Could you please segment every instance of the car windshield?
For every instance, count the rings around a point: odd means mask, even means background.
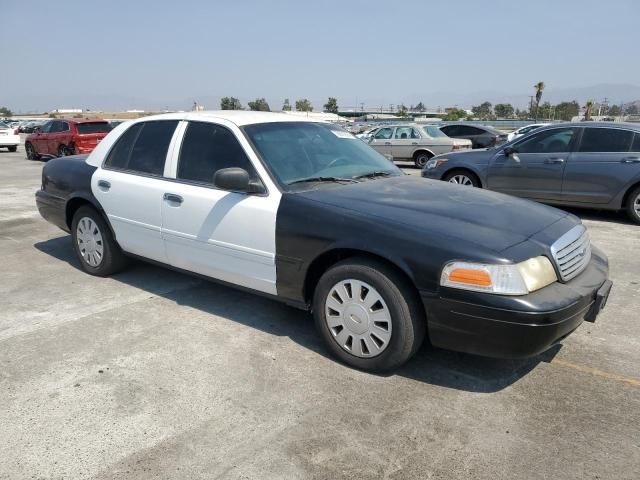
[[[9,128],[9,125],[3,122],[0,122],[0,128]]]
[[[446,137],[448,136],[437,127],[435,126],[424,126],[423,129],[426,133],[429,136],[433,138]]]
[[[403,174],[392,162],[349,133],[334,125],[308,122],[273,122],[245,126],[244,130],[267,166],[282,186],[297,185],[305,185],[305,180],[318,179],[352,179],[369,175],[373,178],[386,175],[399,175]]]
[[[102,133],[109,132],[112,128],[108,122],[92,122],[88,123],[77,123],[78,134],[89,134]]]

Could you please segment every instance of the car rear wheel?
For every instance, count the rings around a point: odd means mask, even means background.
[[[627,200],[626,210],[629,217],[634,223],[640,224],[640,186],[631,192]]]
[[[314,293],[313,309],[316,326],[330,351],[344,363],[360,369],[372,371],[386,371],[394,369],[406,362],[419,348],[424,338],[426,322],[423,308],[414,287],[399,273],[381,262],[364,258],[344,260],[331,268],[321,277]]]
[[[16,152],[17,150],[17,146],[9,146],[8,149],[9,152]]]
[[[27,159],[31,160],[35,160],[39,158],[33,146],[30,142],[26,142],[25,146],[25,150]]]
[[[74,249],[84,271],[92,275],[101,276],[108,276],[121,270],[126,266],[127,260],[119,246],[115,241],[108,226],[100,213],[90,206],[82,206],[75,212],[72,223],[72,234]]]
[[[465,170],[454,170],[445,175],[444,180],[451,183],[467,186],[480,187],[480,183],[478,177],[473,173],[469,171]]]
[[[68,156],[73,154],[71,147],[64,145],[60,145],[58,148],[58,157]]]
[[[414,156],[414,162],[416,167],[420,168],[424,168],[424,167],[429,160],[434,156],[428,152],[417,152]]]

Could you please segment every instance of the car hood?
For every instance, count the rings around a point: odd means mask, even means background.
[[[387,222],[407,226],[410,230],[421,232],[430,237],[437,236],[469,242],[498,253],[523,241],[569,215],[557,209],[495,192],[403,175],[345,185],[325,186],[298,194],[311,200],[375,217]]]

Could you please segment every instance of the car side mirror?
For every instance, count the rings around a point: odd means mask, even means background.
[[[216,187],[225,190],[247,193],[264,193],[264,188],[260,183],[251,181],[248,172],[241,168],[234,167],[221,169],[215,172],[213,182]]]
[[[508,157],[513,155],[513,154],[517,153],[517,150],[511,146],[507,146],[509,147],[505,147],[503,150],[504,155]]]

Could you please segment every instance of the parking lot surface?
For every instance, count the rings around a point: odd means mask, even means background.
[[[42,163],[25,160],[22,146],[17,153],[0,152],[0,269],[0,479],[229,478],[233,479],[368,478],[577,479],[639,479],[640,467],[640,227],[629,224],[622,214],[577,211],[590,231],[592,241],[609,255],[614,286],[607,306],[595,324],[585,323],[559,346],[537,358],[521,361],[488,359],[424,347],[403,369],[384,377],[352,370],[329,358],[307,314],[267,299],[140,262],[108,279],[83,274],[73,254],[70,236],[44,221],[37,212],[33,196],[40,183]]]

